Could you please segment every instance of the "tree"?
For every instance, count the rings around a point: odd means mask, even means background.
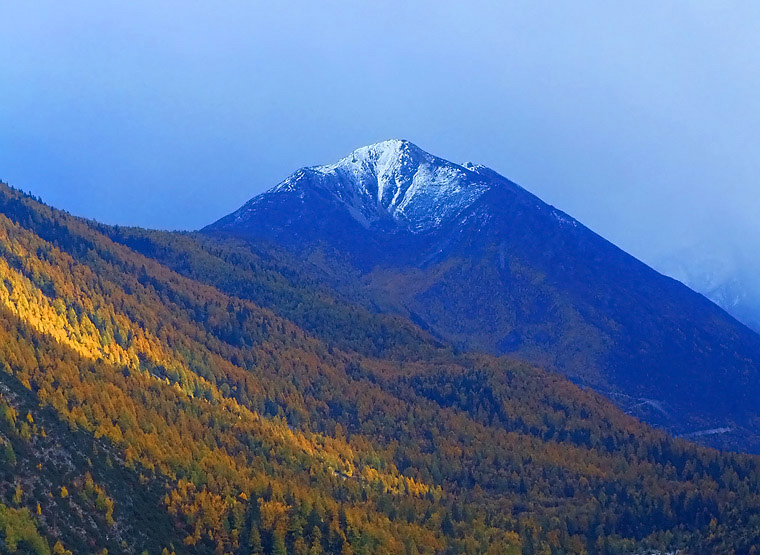
[[[287,551],[283,534],[279,531],[275,531],[273,535],[272,555],[287,555]]]
[[[251,527],[248,540],[249,549],[251,554],[254,555],[262,554],[263,550],[262,541],[258,525],[254,523]]]

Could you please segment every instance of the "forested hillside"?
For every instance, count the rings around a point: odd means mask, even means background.
[[[404,319],[375,314],[330,292],[299,271],[290,257],[260,256],[243,245],[188,235],[111,228],[69,216],[3,185],[0,189],[0,505],[0,552],[73,553],[294,553],[629,553],[645,548],[686,548],[693,553],[751,553],[760,539],[760,460],[749,455],[725,454],[671,438],[628,417],[596,393],[582,390],[559,376],[506,358],[457,353]]]

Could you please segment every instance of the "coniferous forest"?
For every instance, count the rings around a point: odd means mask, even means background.
[[[106,226],[70,216],[5,185],[0,194],[0,546],[9,553],[410,553],[629,553],[683,549],[690,553],[754,553],[760,540],[760,460],[753,456],[723,453],[668,436],[626,415],[602,397],[544,370],[508,358],[458,352],[402,318],[370,312],[362,303],[333,293],[287,253],[272,245]]]

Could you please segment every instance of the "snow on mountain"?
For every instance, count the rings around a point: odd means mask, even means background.
[[[428,231],[452,219],[476,201],[493,183],[492,178],[483,171],[487,168],[470,164],[461,166],[431,155],[407,140],[393,139],[357,149],[337,163],[300,169],[269,191],[255,199],[235,215],[235,221],[242,221],[255,205],[268,195],[305,195],[307,190],[318,190],[344,206],[361,225],[367,228],[378,222],[390,220],[403,229],[416,233]]]

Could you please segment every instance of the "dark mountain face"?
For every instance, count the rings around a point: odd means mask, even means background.
[[[406,141],[389,141],[358,150],[334,165],[299,170],[281,184],[204,230],[208,235],[271,239],[302,255],[319,256],[321,267],[345,293],[365,295],[378,310],[405,315],[435,335],[466,348],[513,355],[554,369],[609,396],[629,412],[649,422],[715,446],[760,451],[760,423],[755,401],[760,397],[760,337],[699,294],[649,268],[560,211],[486,167],[469,165],[459,166],[430,155]]]

